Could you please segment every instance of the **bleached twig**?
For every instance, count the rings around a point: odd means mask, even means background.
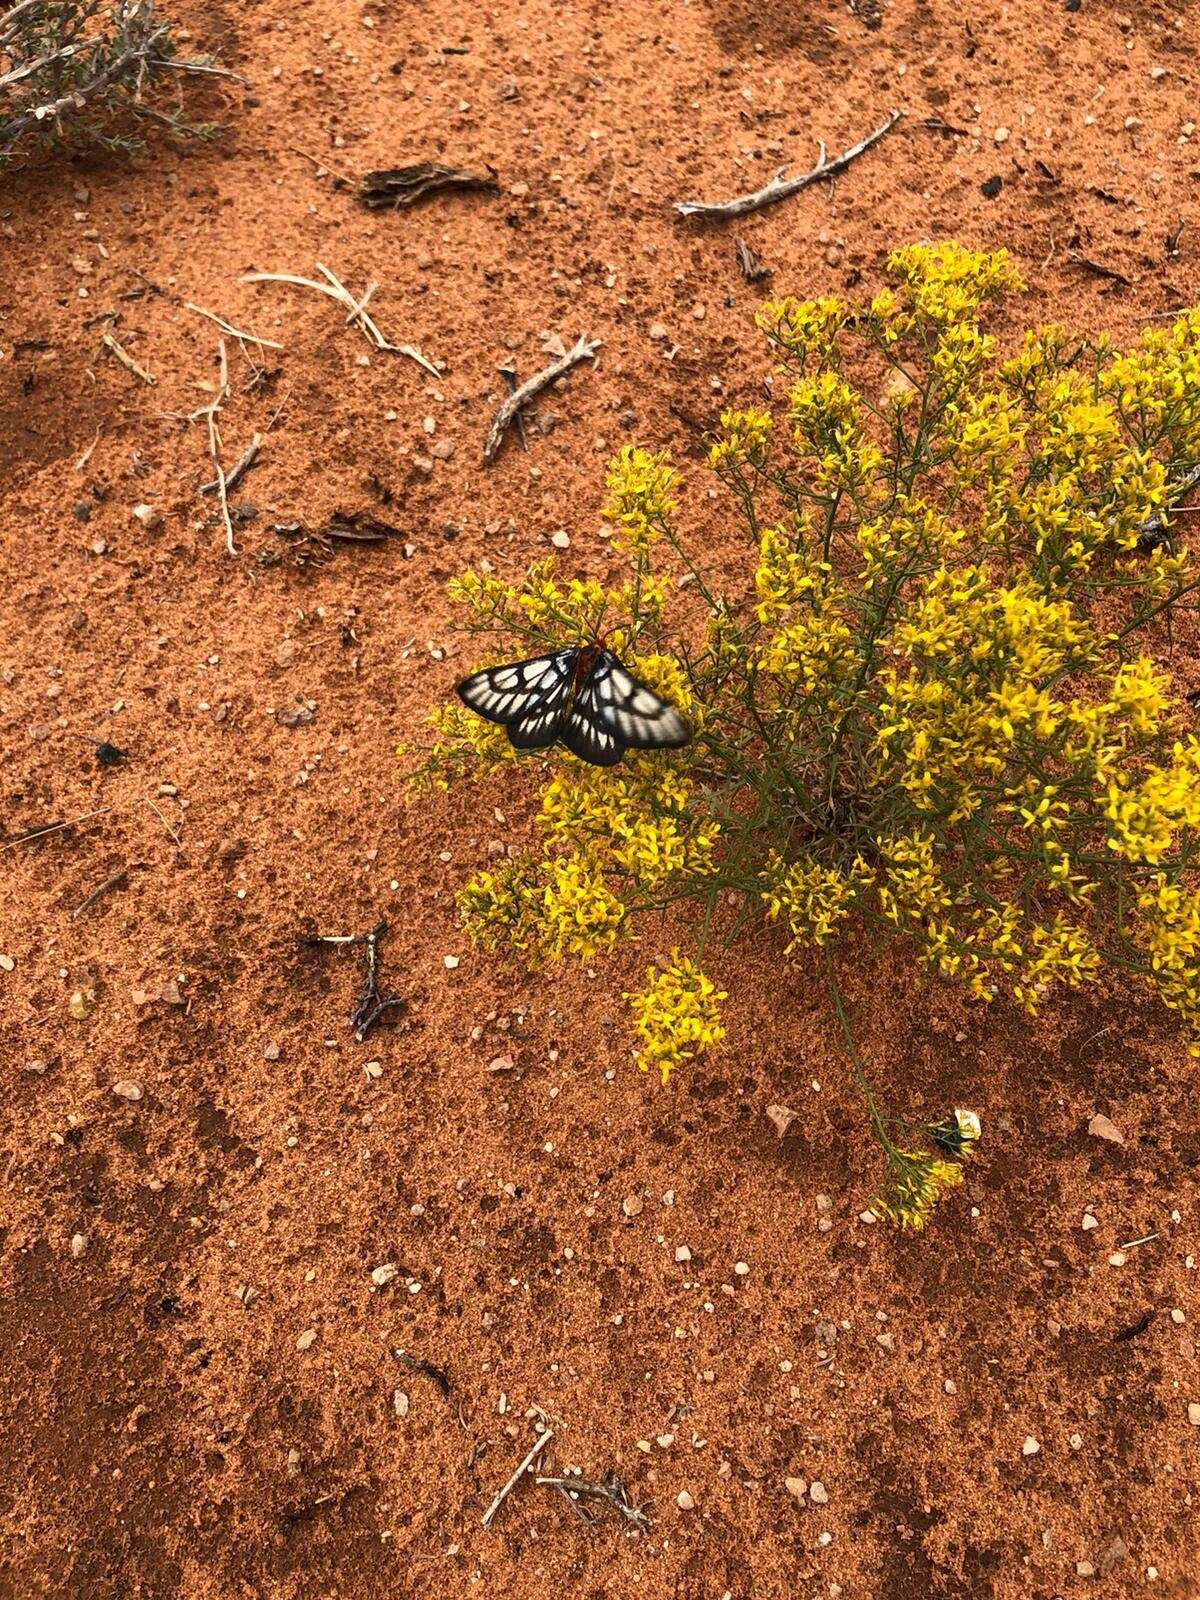
[[[110,351],[122,365],[149,386],[153,386],[157,383],[155,377],[145,370],[128,354],[111,333],[106,332],[102,337],[102,345]]]
[[[810,171],[788,178],[785,167],[780,168],[764,186],[757,190],[724,202],[706,202],[692,201],[676,203],[674,209],[679,215],[727,219],[747,214],[792,196],[819,179],[831,177],[843,169],[891,131],[901,118],[902,112],[898,109],[891,112],[886,121],[860,141],[830,160],[823,140],[818,140],[819,152],[817,164]]]
[[[261,347],[281,351],[285,348],[279,343],[236,328],[219,315],[191,302],[185,302],[185,308],[212,321],[225,333],[240,340],[248,341]]]
[[[520,411],[543,390],[584,359],[592,359],[601,342],[581,336],[575,345],[563,356],[513,390],[499,406],[487,435],[484,446],[484,459],[489,462],[494,458],[506,431]]]
[[[414,346],[394,344],[385,338],[365,308],[372,289],[362,298],[356,300],[330,270],[318,261],[315,268],[328,281],[322,282],[293,274],[256,272],[244,275],[239,281],[244,283],[277,282],[310,289],[327,296],[346,308],[349,315],[347,320],[356,324],[377,349],[404,355],[415,361],[434,378],[442,377],[437,368]]]
[[[237,555],[227,493],[228,482],[220,460],[221,438],[216,419],[222,403],[229,394],[228,365],[226,345],[223,337],[219,342],[219,385],[217,393],[209,405],[200,409],[194,416],[205,421],[207,430],[208,449],[215,472],[215,482],[226,538],[226,549],[231,556]]]
[[[483,1529],[489,1529],[496,1512],[544,1448],[554,1436],[552,1430],[548,1429],[539,1436],[509,1479],[498,1492],[482,1518]]]

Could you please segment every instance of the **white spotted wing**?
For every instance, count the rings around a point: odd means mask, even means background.
[[[602,650],[580,700],[590,691],[589,703],[593,722],[624,747],[637,749],[680,748],[690,740],[691,730],[686,720],[676,708],[634,677],[613,654]]]
[[[461,681],[456,688],[460,697],[469,708],[490,721],[506,726],[511,743],[519,749],[543,749],[553,744],[560,733],[578,651],[572,648],[523,661],[481,670]]]

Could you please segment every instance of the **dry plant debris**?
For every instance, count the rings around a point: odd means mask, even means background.
[[[412,165],[372,170],[363,174],[354,198],[371,209],[395,209],[411,207],[435,194],[451,189],[496,191],[498,184],[498,173],[489,166],[482,172],[435,163],[420,163]]]
[[[716,202],[689,201],[676,203],[674,209],[681,216],[726,220],[756,211],[790,197],[820,179],[833,177],[889,133],[901,119],[902,112],[894,109],[883,124],[830,161],[824,140],[818,140],[819,151],[817,164],[808,171],[790,178],[786,177],[786,167],[781,167],[765,185],[758,189],[726,201]]]
[[[512,390],[496,411],[484,444],[484,459],[489,462],[494,459],[508,428],[519,415],[523,408],[545,389],[583,360],[591,360],[602,342],[581,336],[575,345],[547,367]]]
[[[0,164],[6,163],[26,140],[47,145],[87,142],[113,149],[136,150],[141,143],[134,130],[145,121],[163,124],[178,136],[212,136],[217,130],[210,125],[188,125],[179,106],[168,112],[148,101],[148,92],[170,73],[205,73],[233,77],[207,59],[188,60],[175,57],[170,24],[156,16],[153,0],[23,0],[0,15]]]
[[[357,325],[377,350],[404,355],[414,361],[435,379],[441,376],[437,368],[414,345],[396,344],[386,339],[366,309],[369,301],[378,286],[372,281],[357,301],[329,268],[317,261],[316,269],[326,281],[322,282],[293,274],[256,272],[244,275],[239,281],[246,283],[282,283],[309,289],[329,297],[347,310],[347,323]]]

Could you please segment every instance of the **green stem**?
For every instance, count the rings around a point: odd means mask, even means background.
[[[875,1095],[860,1058],[848,1020],[840,988],[838,983],[832,954],[827,947],[824,952],[829,985],[846,1046],[852,1065],[856,1081],[866,1101],[876,1138],[889,1158],[902,1159],[902,1155],[896,1148],[887,1133],[885,1122],[879,1110]]]

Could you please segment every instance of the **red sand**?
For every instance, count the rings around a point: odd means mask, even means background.
[[[189,85],[192,104],[226,123],[224,142],[127,166],[79,159],[4,180],[0,413],[6,458],[0,603],[0,952],[4,1183],[0,1190],[0,1593],[99,1600],[447,1596],[780,1600],[1198,1593],[1196,1275],[1197,1077],[1157,1008],[1130,1000],[1069,1006],[1048,1034],[919,982],[898,959],[861,964],[864,1048],[899,1105],[980,1108],[987,1142],[970,1179],[917,1241],[859,1222],[876,1166],[820,988],[760,940],[718,963],[730,999],[728,1045],[663,1091],[633,1070],[619,993],[668,937],[659,931],[597,970],[509,971],[467,949],[451,891],[529,812],[527,773],[406,808],[393,755],[457,676],[443,580],[483,556],[512,577],[568,529],[570,571],[608,577],[613,557],[596,539],[605,455],[625,440],[672,446],[689,479],[682,523],[725,563],[740,559],[688,447],[722,405],[757,396],[766,363],[732,247],[738,233],[773,267],[779,292],[870,288],[891,245],[925,235],[1012,248],[1034,286],[1006,327],[1047,317],[1125,338],[1198,292],[1194,24],[1185,5],[944,4],[572,6],[534,0],[507,10],[268,3],[183,9],[193,36],[254,84]],[[284,345],[258,389],[235,342],[221,427],[227,464],[270,424],[259,463],[234,492],[239,556],[229,558],[210,498],[203,428],[169,419],[211,399],[218,331],[187,300]],[[533,1440],[538,1416],[557,1432],[542,1464],[618,1475],[650,1510],[652,1533],[635,1541],[607,1511],[593,1537],[554,1493],[523,1482],[484,1533],[480,1515]],[[733,193],[858,139],[896,104],[905,123],[839,179],[731,227],[680,223],[667,201]],[[544,332],[603,339],[597,366],[578,370],[490,470],[479,458],[506,360],[536,371]],[[363,212],[329,175],[427,158],[498,168],[501,194],[450,195],[403,213]],[[362,931],[388,915],[383,978],[409,1009],[357,1047],[345,1022],[359,982],[353,956],[300,950],[304,931]],[[318,259],[371,301],[383,333],[447,364],[443,382],[369,346],[332,303],[300,289],[238,284],[248,269],[311,274]],[[340,547],[325,566],[270,565],[276,520],[319,525],[334,509],[384,517],[404,536],[380,548]],[[150,388],[100,349],[105,328],[157,382]],[[13,845],[23,829],[89,814],[76,830]],[[801,1113],[782,1143],[764,1113],[772,1101]],[[1086,1135],[1096,1109],[1120,1126],[1121,1147]],[[450,1392],[398,1360],[397,1349],[444,1369]],[[823,1484],[825,1504],[791,1497],[787,1477]],[[111,740],[129,759],[102,770],[90,741]],[[1089,274],[1071,251],[1114,268],[1130,286]],[[301,701],[314,717],[288,729],[273,716]],[[126,883],[76,908],[124,866]]]

